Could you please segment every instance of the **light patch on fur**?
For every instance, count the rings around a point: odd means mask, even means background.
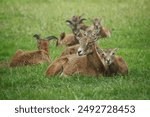
[[[79,47],[77,53],[80,57],[82,55],[84,54],[83,49],[84,48]]]

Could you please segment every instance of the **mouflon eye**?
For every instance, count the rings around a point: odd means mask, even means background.
[[[104,52],[103,54],[102,52],[102,56],[105,56]]]
[[[115,55],[115,53],[112,53],[112,55]]]

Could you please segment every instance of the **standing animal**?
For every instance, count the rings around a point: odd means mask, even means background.
[[[115,54],[118,49],[119,48],[111,49],[107,49],[105,50],[98,48],[98,52],[103,63],[105,67],[105,71],[106,69],[105,74],[107,76],[112,76],[118,74],[123,75],[127,75],[128,73],[128,66],[124,59],[122,57],[118,56],[115,55]]]
[[[37,64],[45,62],[50,62],[50,60],[48,48],[49,44],[49,40],[54,39],[56,38],[52,36],[51,36],[44,38],[46,39],[41,39],[39,35],[36,34],[32,37],[35,37],[37,40],[37,44],[38,50],[30,51],[17,50],[14,56],[13,56],[9,66],[12,67],[22,66],[29,65]]]
[[[77,54],[75,54],[63,56],[57,59],[48,67],[46,72],[46,76],[52,76],[60,74],[64,76],[68,76],[74,74],[80,74],[84,75],[97,76],[97,77],[103,75],[105,71],[105,69],[101,60],[98,55],[97,51],[97,47],[95,43],[95,42],[97,39],[94,40],[90,38],[91,37],[83,34],[81,34],[83,35],[78,37],[80,45],[79,49],[78,50]]]

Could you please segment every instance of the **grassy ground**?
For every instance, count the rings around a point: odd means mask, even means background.
[[[81,0],[73,1],[69,0],[7,0],[0,0],[0,63],[11,60],[10,59],[17,49],[30,50],[36,50],[36,41],[32,38],[32,34],[39,33],[44,37],[50,35],[54,35],[58,36],[63,31],[70,33],[71,32],[65,23],[65,20],[69,18],[73,15],[80,15],[84,12],[86,18],[102,17],[103,21],[103,25],[112,29],[116,29],[112,33],[112,37],[98,42],[102,48],[113,48],[117,47],[121,49],[117,53],[125,58],[129,67],[129,75],[125,77],[117,76],[110,78],[103,77],[98,79],[89,77],[85,77],[77,75],[67,78],[53,77],[55,78],[46,78],[44,74],[47,68],[48,64],[37,65],[31,66],[14,68],[14,69],[4,67],[0,67],[0,99],[150,99],[150,51],[150,41],[149,39],[150,35],[149,31],[150,27],[150,13],[148,8],[150,4],[149,0]],[[61,54],[62,48],[55,48],[55,42],[51,40],[50,51],[53,60]],[[90,24],[90,20],[88,20],[84,23]]]

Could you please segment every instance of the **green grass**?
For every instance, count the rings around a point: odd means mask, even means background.
[[[17,49],[28,50],[36,50],[36,41],[31,37],[36,33],[40,33],[43,37],[51,35],[59,36],[62,31],[70,33],[71,31],[64,21],[74,15],[80,15],[84,13],[87,19],[86,24],[91,24],[89,18],[102,17],[103,21],[103,25],[112,29],[114,28],[111,38],[99,41],[99,45],[103,48],[112,48],[119,47],[118,55],[122,56],[127,61],[129,68],[129,73],[126,77],[118,76],[108,78],[106,77],[98,78],[85,77],[77,75],[67,78],[63,78],[56,76],[52,78],[46,78],[45,74],[48,64],[37,65],[24,67],[12,68],[14,69],[2,67],[0,69],[0,99],[150,99],[150,50],[150,39],[149,41],[150,33],[150,10],[149,8],[150,4],[149,0],[81,0],[44,0],[0,0],[0,62],[9,61]],[[55,47],[55,41],[51,41],[50,48],[49,46],[52,59],[53,60],[61,54],[62,50],[63,49]]]

